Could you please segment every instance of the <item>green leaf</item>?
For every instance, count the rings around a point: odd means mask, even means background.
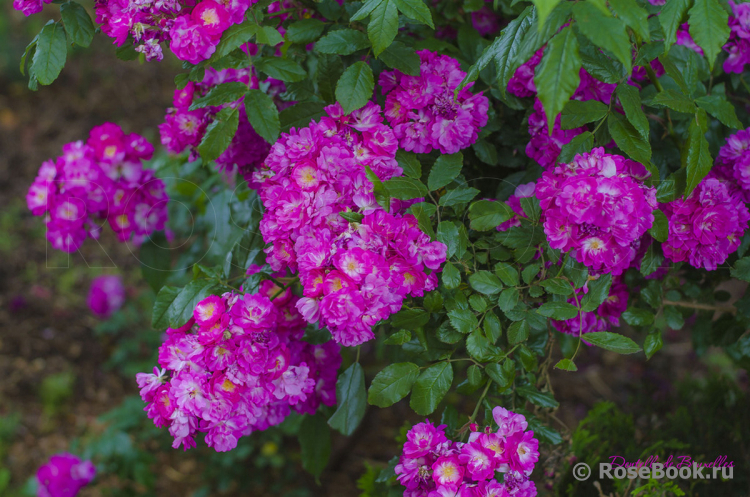
[[[403,200],[408,200],[425,197],[428,193],[427,188],[418,179],[402,176],[398,176],[384,182],[383,183],[388,193],[391,197]]]
[[[663,106],[682,113],[693,114],[695,111],[695,103],[683,93],[676,90],[668,89],[657,94],[653,99],[651,103],[652,105]]]
[[[194,110],[211,106],[219,106],[228,103],[236,102],[248,92],[248,87],[244,83],[238,82],[229,82],[220,84],[214,87],[204,96],[198,99],[190,106],[190,110]]]
[[[258,26],[255,31],[256,41],[257,44],[262,44],[274,47],[275,46],[283,43],[284,39],[276,28],[269,26]]]
[[[628,120],[644,139],[648,139],[649,135],[649,122],[642,108],[640,96],[638,89],[631,85],[622,82],[616,89],[617,95],[622,105]]]
[[[480,192],[477,188],[458,188],[449,191],[439,199],[438,205],[447,207],[467,203],[474,199]]]
[[[616,333],[606,332],[593,332],[582,335],[582,338],[586,341],[598,347],[621,354],[630,354],[639,352],[641,350],[639,346],[629,338]]]
[[[367,397],[365,387],[364,373],[360,364],[355,362],[340,375],[336,383],[337,409],[328,421],[328,425],[346,436],[351,436],[359,425],[364,416],[367,403]]]
[[[286,82],[296,82],[304,80],[307,76],[307,72],[295,61],[278,57],[263,57],[254,59],[254,65],[257,70],[264,73],[273,78]]]
[[[390,318],[391,325],[395,328],[401,328],[412,329],[421,328],[429,322],[430,314],[421,309],[403,309]]]
[[[49,22],[45,25],[39,34],[31,66],[31,71],[41,85],[48,85],[56,80],[65,64],[67,55],[67,40],[65,31],[62,25],[58,23]]]
[[[459,271],[451,262],[446,262],[443,268],[442,279],[444,284],[446,288],[451,289],[457,288],[461,282],[461,276]]]
[[[396,4],[400,12],[410,19],[416,21],[417,23],[424,24],[434,29],[434,26],[430,10],[425,4],[423,0],[396,0]]]
[[[655,330],[648,334],[644,342],[643,350],[648,360],[658,351],[662,348],[663,344],[663,340],[661,331]]]
[[[352,222],[358,223],[361,222],[364,217],[364,215],[360,213],[356,212],[339,212],[340,216],[345,219],[351,223]]]
[[[350,21],[359,21],[363,20],[368,17],[373,10],[379,5],[382,0],[366,0],[361,8],[351,16]]]
[[[166,281],[169,275],[171,267],[171,252],[169,246],[169,242],[162,231],[152,233],[152,234],[140,247],[139,257],[141,264],[141,269],[143,277],[155,292],[159,291]]]
[[[589,282],[587,287],[588,291],[581,301],[581,307],[584,312],[591,312],[595,310],[608,298],[612,281],[612,275],[608,273],[606,274],[600,275],[598,279]]]
[[[207,161],[216,160],[230,145],[238,128],[239,120],[239,112],[237,108],[228,107],[223,109],[215,116],[215,120],[207,127],[206,133],[198,147],[198,151],[201,157]]]
[[[379,55],[379,59],[389,67],[400,71],[405,74],[413,76],[419,76],[420,72],[420,59],[413,48],[399,42],[394,41]]]
[[[736,129],[741,129],[743,127],[742,123],[738,120],[734,106],[728,101],[717,95],[699,97],[695,100],[699,107],[700,107],[713,116],[721,121],[725,126]]]
[[[499,225],[511,218],[514,214],[511,208],[504,203],[486,200],[481,200],[471,204],[469,210],[470,228],[479,231],[487,231],[495,229]]]
[[[503,290],[498,298],[498,305],[501,310],[506,313],[510,311],[515,308],[518,303],[519,295],[519,291],[515,288],[508,288]]]
[[[624,23],[618,18],[607,16],[590,2],[578,2],[573,7],[573,14],[580,32],[595,45],[612,53],[625,67],[629,74],[632,63],[632,46]]]
[[[574,362],[572,360],[567,358],[562,358],[553,368],[560,369],[566,371],[577,371],[578,369]]]
[[[418,415],[425,416],[432,414],[436,409],[438,405],[450,388],[453,381],[453,371],[451,363],[447,362],[441,362],[431,366],[423,371],[413,386],[410,402],[410,406]]]
[[[493,345],[490,344],[486,337],[482,334],[481,330],[477,329],[466,338],[466,349],[469,356],[478,361],[484,361],[491,360],[492,357],[500,351]]]
[[[576,155],[589,152],[592,150],[594,143],[594,136],[591,132],[587,131],[572,139],[569,143],[563,146],[557,160],[561,164],[569,163]]]
[[[648,231],[651,236],[655,239],[660,242],[665,242],[668,237],[668,220],[665,215],[661,210],[657,209],[653,211],[654,219],[653,225]]]
[[[182,326],[192,317],[195,306],[202,300],[210,295],[214,287],[214,282],[208,280],[201,279],[192,281],[185,286],[174,299],[168,310],[169,327],[174,328],[178,328]]]
[[[383,342],[388,345],[402,345],[410,341],[412,336],[410,330],[401,330],[389,336]]]
[[[92,41],[95,31],[94,25],[86,9],[78,3],[73,1],[64,3],[60,7],[60,11],[65,30],[70,38],[72,42],[82,47],[88,47]]]
[[[421,164],[417,158],[416,154],[399,149],[396,154],[396,158],[399,165],[403,170],[404,174],[409,177],[419,179],[421,176]]]
[[[512,345],[522,342],[528,339],[530,331],[529,324],[525,319],[521,321],[517,321],[511,324],[507,332],[508,341]]]
[[[646,42],[650,40],[650,30],[648,20],[649,13],[634,0],[609,0],[610,5],[614,11],[616,15],[624,21],[626,25],[633,29],[633,31],[639,35],[642,40]]]
[[[415,364],[408,362],[391,364],[377,374],[371,384],[368,393],[368,402],[373,405],[383,408],[391,406],[408,395],[419,375],[419,367]]]
[[[247,21],[243,23],[230,26],[223,34],[214,54],[210,59],[214,61],[222,58],[228,55],[242,45],[246,43],[256,34],[259,27],[255,24]]]
[[[280,112],[279,116],[281,125],[281,130],[287,132],[293,127],[298,129],[307,126],[313,121],[315,121],[325,114],[324,108],[325,104],[314,102],[298,103]]]
[[[301,450],[301,457],[303,468],[311,474],[318,480],[328,462],[331,451],[331,444],[330,431],[326,421],[325,417],[321,412],[313,416],[305,416],[301,424],[298,437]]]
[[[248,119],[254,130],[265,140],[270,144],[274,144],[279,137],[280,127],[279,113],[271,97],[259,90],[258,89],[249,90],[245,98],[245,107]]]
[[[665,37],[665,53],[669,51],[670,47],[676,42],[676,34],[688,9],[692,3],[692,0],[672,0],[665,3],[658,18],[663,30]]]
[[[500,320],[494,312],[490,310],[485,316],[483,327],[486,335],[490,343],[493,344],[500,338],[502,331],[502,326]]]
[[[544,52],[543,57],[535,73],[534,80],[538,93],[538,97],[545,109],[550,135],[553,128],[554,120],[574,93],[580,82],[579,71],[581,67],[581,60],[578,49],[578,41],[572,29],[569,25],[552,38]]]
[[[479,326],[478,320],[473,312],[467,309],[456,309],[448,312],[448,317],[453,327],[458,331],[464,334],[467,334],[471,332]]]
[[[469,282],[472,288],[477,291],[486,295],[493,295],[499,293],[502,289],[502,284],[497,276],[486,270],[481,270],[474,273],[469,277]]]
[[[396,5],[396,0],[382,0],[379,4],[370,14],[370,19],[368,25],[368,36],[372,44],[373,52],[376,57],[380,55],[393,41],[398,31],[398,11]]]
[[[582,65],[592,76],[601,81],[606,83],[613,84],[619,83],[625,74],[625,69],[621,63],[607,55],[600,48],[596,46],[587,38],[579,34],[579,52],[581,56]]]
[[[738,260],[730,271],[730,275],[735,278],[745,281],[750,281],[750,256]]]
[[[567,281],[561,278],[554,278],[541,281],[540,284],[548,293],[562,295],[571,295],[573,292],[573,288],[571,284]]]
[[[560,2],[560,0],[532,0],[532,2],[535,6],[537,10],[538,20],[538,25],[540,30],[542,29],[546,20],[549,15]]]
[[[475,365],[471,365],[467,370],[467,378],[469,382],[472,386],[478,387],[481,383],[483,379],[483,375],[482,370],[479,366]]]
[[[559,320],[565,320],[575,318],[578,314],[578,309],[573,305],[566,302],[548,302],[543,304],[535,311],[543,316]]]
[[[509,371],[508,369],[501,367],[501,365],[497,363],[490,363],[485,366],[484,371],[488,377],[498,384],[501,389],[507,389],[513,382],[515,378],[515,368]]]
[[[608,114],[608,107],[599,101],[593,100],[582,101],[576,100],[570,100],[565,105],[562,112],[561,125],[561,129],[571,129],[576,128],[588,123],[600,120]]]
[[[703,131],[698,123],[696,123],[696,119],[690,120],[689,135],[686,145],[685,165],[687,174],[686,178],[685,196],[687,197],[711,170],[713,161],[709,149],[709,145],[706,139]]]
[[[446,245],[447,247],[447,258],[449,259],[455,255],[457,251],[459,234],[458,229],[454,223],[450,221],[441,221],[438,226],[437,233],[437,240]]]
[[[317,70],[317,81],[320,95],[327,103],[335,103],[335,91],[336,85],[344,70],[343,63],[341,57],[330,55],[324,55],[319,58]]]
[[[518,270],[515,266],[505,263],[501,262],[495,265],[495,273],[502,281],[504,283],[509,286],[518,286],[520,283],[519,277]]]
[[[649,164],[651,159],[651,148],[649,143],[623,116],[615,112],[610,114],[607,120],[609,133],[612,137],[619,148],[634,160],[645,165]]]
[[[169,310],[177,296],[179,295],[182,289],[168,286],[163,286],[158,293],[152,311],[152,327],[157,330],[165,330],[169,325]]]
[[[373,97],[374,83],[373,73],[371,69],[365,62],[359,61],[348,67],[339,80],[336,89],[336,97],[338,102],[342,105],[344,113],[348,114],[364,106]]]
[[[644,309],[631,308],[623,312],[622,316],[626,323],[630,324],[632,326],[646,326],[652,324],[654,321],[654,314],[651,312]]]
[[[293,43],[306,44],[313,42],[319,38],[325,28],[325,23],[316,19],[303,19],[290,24],[288,27],[285,35],[287,40]]]
[[[728,14],[721,5],[718,0],[694,0],[693,6],[689,11],[689,32],[696,44],[702,48],[708,61],[711,72],[716,58],[729,38],[730,33],[730,29],[728,25]]]
[[[342,55],[349,55],[357,51],[370,47],[370,42],[366,34],[361,31],[350,29],[343,29],[332,31],[315,43],[315,50],[320,53]]]
[[[447,185],[456,178],[461,171],[463,164],[463,156],[461,152],[452,154],[439,156],[431,170],[428,179],[428,187],[430,191],[434,191]]]
[[[528,400],[533,404],[540,407],[545,408],[555,409],[559,406],[559,402],[555,400],[552,394],[545,392],[541,392],[534,387],[530,386],[525,387],[518,387],[516,390],[517,393]]]

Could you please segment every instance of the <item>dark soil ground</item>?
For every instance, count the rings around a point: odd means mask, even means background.
[[[12,488],[21,486],[51,454],[68,450],[72,439],[102,428],[96,418],[120,403],[125,396],[138,393],[134,380],[104,366],[115,350],[112,344],[93,333],[98,321],[89,314],[84,301],[90,279],[103,270],[94,267],[110,264],[107,258],[95,244],[84,244],[83,257],[53,252],[46,244],[41,219],[32,217],[25,208],[25,194],[43,160],[56,156],[64,143],[84,138],[92,127],[109,120],[121,124],[127,131],[145,134],[153,142],[159,142],[155,131],[171,101],[175,66],[169,63],[142,64],[116,60],[113,49],[100,39],[95,50],[70,56],[61,78],[53,85],[31,93],[16,70],[27,37],[20,18],[5,4],[0,9],[5,29],[18,32],[3,33],[5,44],[0,60],[0,166],[0,379],[0,424],[9,423],[8,415],[20,415],[19,423],[0,452],[0,466],[10,470]],[[595,402],[607,399],[625,407],[635,395],[657,394],[664,381],[712,369],[730,368],[719,362],[709,366],[696,360],[686,331],[671,335],[661,353],[647,363],[642,355],[623,356],[591,350],[585,352],[579,373],[552,372],[551,379],[560,403],[558,430],[573,429]],[[419,421],[403,402],[390,410],[370,409],[359,431],[352,438],[335,437],[330,464],[321,478],[321,488],[299,470],[299,480],[288,483],[292,486],[308,486],[315,495],[340,496],[358,495],[355,482],[365,469],[365,462],[383,465],[399,451],[395,438],[405,421]],[[200,485],[200,461],[190,453],[184,454],[167,446],[156,446],[159,462],[155,468],[159,495],[187,496]],[[131,296],[149,291],[140,279],[137,263],[125,246],[105,237],[102,245],[131,288]],[[60,408],[51,414],[45,411],[42,380],[61,373],[73,373],[73,389]],[[81,493],[85,496],[104,495],[97,484]],[[241,495],[230,489],[221,495]],[[368,370],[368,380],[376,373]],[[295,441],[288,444],[295,451]]]

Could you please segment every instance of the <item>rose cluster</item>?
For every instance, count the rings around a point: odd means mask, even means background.
[[[122,46],[129,38],[136,46],[136,50],[144,54],[148,60],[161,60],[163,56],[161,42],[167,42],[175,55],[181,60],[196,64],[211,57],[214,53],[224,31],[233,25],[243,22],[246,11],[255,0],[166,0],[95,0],[96,20],[102,27],[102,31],[115,40],[115,44]]]
[[[531,137],[526,147],[526,154],[546,169],[553,167],[562,148],[574,138],[585,131],[585,127],[566,130],[561,129],[561,116],[557,116],[553,124],[553,131],[549,134],[547,119],[541,100],[535,99],[533,111],[529,118],[529,133]],[[531,59],[518,68],[508,83],[508,91],[512,94],[519,97],[536,96],[536,87],[534,81],[535,71],[543,56],[544,48],[535,53]],[[581,68],[579,72],[580,82],[571,99],[584,101],[589,100],[597,100],[609,105],[611,97],[616,85],[604,83],[591,76],[585,69]]]
[[[120,276],[114,275],[103,275],[97,277],[92,281],[87,299],[88,306],[94,314],[101,318],[106,318],[121,308],[125,300],[126,292]]]
[[[48,462],[39,468],[36,475],[37,483],[37,497],[75,497],[81,489],[92,481],[96,474],[96,469],[90,461],[83,461],[74,455],[67,453],[53,455]]]
[[[259,227],[267,244],[267,260],[274,270],[289,268],[298,272],[304,289],[304,297],[297,305],[307,322],[317,321],[331,331],[336,341],[347,346],[356,345],[373,338],[372,326],[400,309],[405,295],[418,295],[437,287],[435,274],[427,274],[426,269],[437,270],[445,258],[446,246],[432,241],[418,228],[415,216],[387,213],[376,203],[372,184],[367,177],[368,169],[383,181],[402,173],[395,159],[397,144],[392,131],[382,123],[380,108],[372,102],[363,108],[345,116],[339,104],[326,107],[328,115],[304,128],[283,135],[273,147],[262,169],[254,175],[266,211]],[[341,213],[359,216],[357,222],[348,222]]]
[[[164,123],[159,125],[162,143],[169,152],[180,153],[187,149],[191,154],[191,161],[198,158],[197,148],[204,136],[208,127],[215,119],[217,113],[227,107],[237,108],[239,113],[239,123],[238,128],[229,146],[215,161],[221,170],[231,171],[236,167],[238,171],[246,180],[250,180],[251,173],[262,163],[270,149],[270,145],[255,132],[247,117],[243,97],[236,101],[218,106],[211,106],[190,110],[191,105],[197,100],[203,97],[219,84],[237,82],[247,85],[249,89],[259,89],[259,81],[250,69],[227,69],[219,71],[208,68],[202,83],[189,82],[183,89],[174,91],[173,108],[168,109]],[[264,84],[270,93],[280,93],[279,89],[283,90],[283,83],[276,80],[266,80]]]
[[[26,197],[28,206],[33,215],[44,215],[47,228],[47,237],[54,248],[72,253],[82,245],[88,235],[97,240],[103,227],[95,223],[97,219],[107,220],[122,242],[132,238],[136,244],[155,231],[163,229],[167,218],[167,197],[163,182],[155,177],[153,171],[143,169],[142,161],[152,158],[153,148],[142,136],[135,134],[126,135],[118,125],[107,123],[92,130],[88,140],[69,143],[63,147],[63,154],[57,160],[44,162]]]
[[[399,481],[406,489],[403,495],[411,497],[533,497],[537,495],[535,484],[529,478],[539,457],[538,442],[532,431],[526,431],[528,424],[524,416],[496,406],[493,410],[493,417],[499,428],[494,433],[489,426],[482,432],[472,431],[468,443],[454,442],[446,437],[444,425],[436,427],[428,421],[414,425],[407,434],[407,440],[395,471]],[[502,475],[502,481],[498,481],[498,472]]]
[[[42,11],[45,4],[50,4],[53,0],[13,0],[13,5],[14,9],[21,12],[26,16],[38,13]]]
[[[662,244],[665,256],[673,262],[688,261],[693,267],[714,270],[727,259],[729,255],[737,250],[750,220],[750,213],[745,203],[743,192],[739,189],[730,169],[725,165],[720,165],[711,171],[686,198],[679,198],[661,206],[669,221],[669,232],[667,241]],[[728,152],[723,148],[725,158]]]
[[[417,51],[421,61],[419,77],[406,75],[397,70],[381,72],[379,83],[385,96],[385,114],[402,149],[419,153],[430,153],[434,148],[445,154],[452,154],[476,142],[479,129],[486,125],[488,118],[489,100],[480,93],[475,95],[469,91],[470,84],[455,95],[455,91],[466,75],[455,59],[426,50]]]
[[[629,294],[627,286],[619,278],[615,277],[612,282],[608,296],[596,310],[589,312],[585,311],[570,319],[561,321],[551,320],[552,325],[559,331],[576,337],[586,333],[606,331],[613,326],[620,327],[620,317],[627,307]],[[585,287],[576,290],[578,303],[584,295],[589,290]],[[567,302],[576,305],[576,298],[570,298]]]
[[[750,63],[750,4],[744,3],[736,3],[730,0],[729,3],[732,9],[732,15],[729,16],[730,38],[723,48],[729,55],[723,65],[723,69],[727,72],[742,73],[746,64]]]
[[[550,247],[572,253],[576,260],[586,265],[593,274],[610,273],[618,275],[628,268],[635,257],[641,238],[652,225],[654,218],[652,212],[657,206],[655,188],[645,186],[642,181],[650,175],[643,165],[620,156],[608,154],[601,147],[577,156],[568,164],[563,164],[545,172],[536,185],[536,192],[544,217],[544,228]]]
[[[320,345],[312,345],[301,340],[305,324],[295,307],[297,297],[288,289],[281,289],[269,280],[261,284],[259,293],[242,295],[233,293],[209,297],[196,304],[193,317],[181,329],[167,329],[167,337],[159,350],[159,364],[163,369],[154,368],[154,374],[138,373],[137,380],[148,415],[158,428],[168,426],[176,448],[182,445],[186,451],[196,445],[194,437],[197,432],[204,432],[207,445],[220,452],[235,448],[239,438],[281,423],[290,413],[292,408],[299,413],[315,413],[321,403],[330,406],[336,405],[336,375],[341,362],[338,346],[333,341]]]
[[[720,149],[717,159],[717,164],[719,167],[715,170],[723,172],[727,179],[732,178],[735,180],[736,184],[742,191],[744,195],[745,201],[750,200],[750,128],[739,131],[727,138],[726,142]]]

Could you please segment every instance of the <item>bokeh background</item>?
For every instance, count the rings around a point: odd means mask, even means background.
[[[24,197],[42,161],[57,156],[63,144],[85,138],[91,128],[109,120],[158,144],[157,128],[171,100],[179,64],[168,56],[163,63],[121,62],[106,38],[98,34],[91,49],[72,51],[62,75],[53,85],[32,93],[18,67],[25,46],[58,9],[54,6],[27,20],[5,0],[0,9],[0,307],[0,495],[33,495],[33,474],[53,454],[68,450],[94,459],[100,473],[94,483],[82,491],[83,496],[118,495],[206,496],[211,495],[338,496],[375,495],[375,476],[399,450],[407,426],[418,421],[403,402],[385,411],[371,407],[358,431],[349,439],[334,434],[330,463],[318,483],[302,470],[295,434],[300,418],[292,417],[278,430],[243,438],[237,450],[221,455],[200,446],[186,453],[172,449],[169,435],[154,428],[143,411],[133,375],[152,368],[161,333],[150,328],[150,310],[155,296],[141,276],[138,259],[106,229],[100,245],[86,242],[81,253],[68,255],[51,249],[45,241],[43,223],[27,211]],[[664,348],[648,362],[643,355],[623,356],[592,348],[581,354],[578,373],[552,372],[552,384],[561,403],[555,422],[565,441],[556,447],[545,446],[534,477],[541,495],[599,495],[592,485],[578,485],[569,477],[571,462],[616,454],[638,456],[651,452],[703,455],[707,461],[724,454],[737,465],[733,482],[691,485],[689,495],[749,495],[750,441],[748,422],[748,376],[719,349],[702,349],[689,320],[684,328],[666,335]],[[94,318],[84,301],[91,279],[100,274],[120,274],[128,287],[128,303],[107,322]],[[369,381],[382,367],[383,350],[370,344],[362,348],[362,361]],[[745,291],[743,286],[720,289],[729,292],[730,303]],[[466,398],[451,392],[460,409],[471,411]],[[584,425],[579,424],[597,406]]]

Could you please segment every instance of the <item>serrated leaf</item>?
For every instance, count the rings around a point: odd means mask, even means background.
[[[665,215],[661,210],[657,209],[653,211],[654,221],[652,227],[648,231],[651,236],[655,239],[660,242],[664,242],[668,239],[669,227],[668,220]]]
[[[438,157],[430,171],[428,179],[428,187],[430,191],[437,190],[449,184],[452,180],[456,178],[461,171],[463,164],[463,156],[461,152],[448,155],[441,155]]]
[[[88,47],[93,39],[95,28],[93,23],[86,9],[78,3],[73,1],[64,3],[60,7],[60,11],[65,30],[73,43],[82,47]]]
[[[648,139],[649,135],[649,123],[647,117],[643,111],[640,97],[638,89],[631,85],[624,83],[617,86],[616,92],[628,120],[644,139]]]
[[[486,270],[481,270],[474,273],[469,276],[469,282],[472,288],[478,292],[487,295],[493,295],[498,293],[502,290],[503,286],[498,277]]]
[[[540,30],[542,29],[546,20],[549,15],[560,2],[560,0],[532,0],[532,2],[535,6],[537,10],[538,21],[538,25]]]
[[[522,342],[528,339],[530,331],[529,324],[525,319],[521,321],[517,321],[511,324],[507,332],[508,341],[512,345]]]
[[[728,14],[717,0],[694,0],[692,8],[688,11],[689,19],[689,32],[696,44],[702,48],[708,61],[711,72],[716,58],[729,38],[730,33],[730,29],[728,25]]]
[[[368,17],[373,10],[379,5],[382,0],[366,0],[360,9],[351,16],[350,21],[359,21],[363,20]]]
[[[303,19],[290,24],[288,27],[285,35],[287,40],[293,43],[306,44],[313,42],[322,34],[325,28],[325,24],[321,21],[317,19]]]
[[[412,336],[410,330],[401,330],[389,336],[383,342],[388,345],[402,345],[410,341]]]
[[[401,363],[391,364],[377,374],[371,384],[368,393],[368,402],[373,405],[383,408],[391,406],[408,395],[419,375],[419,367],[415,364],[407,362]]]
[[[541,392],[533,387],[530,386],[526,387],[518,387],[516,390],[517,393],[528,400],[533,404],[540,407],[545,408],[555,409],[559,406],[559,402],[557,402],[552,394],[545,392]]]
[[[443,268],[442,279],[444,284],[446,288],[451,289],[457,288],[461,282],[461,276],[459,271],[451,262],[446,262]]]
[[[639,352],[641,349],[638,345],[629,338],[616,333],[606,332],[593,332],[582,335],[582,338],[586,341],[598,347],[621,354],[630,354]]]
[[[579,370],[575,364],[572,360],[567,358],[562,358],[554,367],[554,368],[573,372]]]
[[[515,378],[515,369],[511,371],[506,370],[497,363],[490,363],[485,366],[484,371],[490,379],[499,385],[501,389],[507,389],[512,383]]]
[[[419,76],[421,62],[419,57],[413,48],[406,45],[400,42],[394,41],[379,55],[379,59],[389,67],[400,71],[405,74],[413,76]]]
[[[561,278],[554,278],[541,281],[540,284],[548,293],[562,295],[571,295],[573,292],[573,288],[569,282]]]
[[[317,81],[320,95],[327,103],[335,103],[335,91],[336,85],[344,70],[343,63],[341,57],[330,55],[324,55],[319,58],[317,70]]]
[[[469,210],[470,228],[480,231],[487,231],[495,228],[512,217],[514,214],[511,208],[502,202],[495,202],[487,200],[481,200],[471,204]]]
[[[279,137],[280,127],[279,113],[271,97],[259,90],[258,89],[249,90],[245,98],[245,107],[248,119],[254,130],[265,140],[270,144],[274,144]]]
[[[689,137],[686,143],[685,159],[686,177],[685,196],[687,197],[711,170],[713,162],[709,150],[709,145],[699,124],[696,123],[696,119],[692,119],[690,123],[689,132]]]
[[[669,49],[676,41],[676,34],[688,9],[692,3],[692,0],[672,0],[665,3],[660,12],[658,19],[662,27],[665,37],[665,54]]]
[[[206,95],[198,99],[190,106],[189,110],[194,110],[211,106],[219,106],[228,103],[235,102],[241,98],[248,92],[248,88],[246,84],[239,82],[229,82],[214,86]]]
[[[166,329],[169,325],[169,310],[177,296],[178,296],[182,289],[168,286],[163,286],[159,291],[155,300],[152,312],[152,327],[157,330],[162,331]]]
[[[572,139],[569,143],[563,146],[557,160],[561,164],[566,164],[573,160],[576,155],[589,152],[592,150],[594,143],[594,136],[591,132],[587,131]]]
[[[239,120],[239,113],[237,108],[228,107],[223,109],[215,116],[214,120],[207,128],[206,133],[198,147],[198,151],[201,157],[207,161],[216,160],[230,145],[238,128]]]
[[[657,94],[652,100],[651,105],[655,105],[667,107],[676,111],[691,114],[695,112],[695,104],[691,99],[681,92],[671,89],[667,89]]]
[[[591,312],[597,309],[608,297],[612,281],[612,275],[608,273],[599,276],[596,280],[590,281],[587,286],[588,291],[581,301],[581,307],[584,312]]]
[[[372,70],[365,62],[359,61],[347,68],[339,80],[336,89],[336,96],[337,100],[343,107],[344,113],[348,114],[362,107],[372,98],[374,87],[374,80]]]
[[[652,324],[654,321],[654,314],[651,312],[644,309],[630,308],[623,312],[622,317],[625,321],[627,323],[632,326],[646,326]]]
[[[403,170],[404,175],[413,178],[419,179],[421,176],[421,164],[417,158],[416,154],[399,149],[396,154],[396,158],[399,165]]]
[[[271,26],[259,26],[256,30],[255,34],[256,38],[256,44],[262,44],[267,45],[273,47],[282,43],[283,43],[284,39],[277,29]]]
[[[370,47],[370,42],[366,34],[361,31],[350,29],[343,29],[332,31],[315,43],[315,50],[320,53],[342,55],[349,55],[357,51]]]
[[[447,249],[447,258],[449,259],[456,254],[458,247],[458,240],[459,234],[458,229],[454,223],[450,221],[442,221],[438,224],[437,235],[437,240],[446,245]]]
[[[634,160],[643,164],[649,164],[651,159],[651,149],[650,144],[623,116],[618,113],[611,113],[607,118],[608,129],[610,134],[619,148]]]
[[[648,21],[649,13],[634,0],[609,0],[609,3],[616,15],[622,19],[642,40],[646,42],[650,40],[650,31]]]
[[[542,59],[535,72],[534,81],[538,92],[537,96],[543,105],[547,118],[549,133],[552,133],[554,120],[574,93],[580,82],[579,71],[581,67],[581,61],[578,49],[578,41],[571,27],[567,27],[551,39],[545,51]]]
[[[254,65],[257,70],[264,73],[273,78],[286,82],[296,82],[304,80],[307,76],[307,72],[295,61],[278,57],[263,57],[254,59]]]
[[[608,107],[599,101],[593,100],[582,101],[576,100],[570,100],[565,105],[562,111],[561,124],[561,129],[571,129],[580,127],[588,123],[600,120],[608,114]]]
[[[279,117],[282,131],[287,132],[293,127],[298,129],[308,126],[313,121],[315,121],[325,114],[324,109],[325,105],[317,102],[305,102],[298,103],[280,112]]]
[[[379,4],[370,14],[370,19],[368,25],[368,36],[372,44],[373,52],[376,57],[380,55],[393,41],[398,31],[398,11],[396,5],[396,0],[382,0]]]
[[[735,263],[730,272],[731,276],[738,279],[745,281],[750,281],[750,257],[745,257],[740,259]]]
[[[387,192],[392,198],[396,198],[402,200],[408,200],[425,197],[428,193],[427,188],[418,179],[400,176],[383,182]]]
[[[453,327],[458,331],[464,334],[467,334],[478,328],[479,324],[475,314],[471,311],[467,309],[455,309],[448,312],[448,317]]]
[[[422,327],[429,322],[430,314],[421,309],[403,309],[392,316],[390,320],[391,324],[394,328],[399,328],[414,329]]]
[[[728,101],[717,95],[699,97],[695,101],[698,105],[698,106],[716,118],[729,128],[739,129],[743,128],[742,123],[738,120],[734,106]]]
[[[478,189],[472,188],[456,188],[456,189],[448,191],[445,195],[441,196],[439,200],[438,205],[446,207],[467,203],[474,199],[480,192]]]
[[[663,341],[662,334],[659,330],[655,330],[648,334],[644,342],[643,350],[648,360],[658,351],[663,347]]]
[[[438,405],[450,388],[453,381],[453,371],[451,363],[447,362],[443,362],[433,365],[423,371],[413,386],[410,402],[410,407],[418,414],[422,416],[427,416],[433,413],[436,409]]]
[[[589,2],[578,2],[573,7],[573,12],[579,31],[595,45],[612,53],[625,67],[629,74],[632,64],[632,45],[626,31],[625,23],[620,19],[604,15],[599,9]]]
[[[346,436],[351,436],[359,425],[363,418],[365,413],[367,402],[367,397],[365,387],[364,373],[360,364],[355,362],[340,375],[336,383],[337,409],[328,421],[328,425]]]
[[[431,13],[429,9],[423,0],[396,0],[396,4],[400,12],[407,17],[419,23],[424,24],[434,29],[434,26]]]
[[[256,24],[247,21],[243,23],[230,26],[223,34],[214,54],[212,56],[211,60],[217,60],[226,56],[247,42],[256,34],[258,27]]]
[[[192,281],[185,286],[174,299],[168,310],[168,319],[170,328],[178,328],[182,326],[192,317],[195,306],[202,300],[210,295],[214,287],[214,281],[200,279]]]
[[[575,318],[578,314],[578,309],[574,306],[566,302],[546,302],[536,310],[537,313],[543,316],[558,320],[565,320]]]
[[[44,26],[39,34],[32,61],[32,65],[30,69],[38,82],[43,85],[49,85],[56,80],[65,64],[67,56],[67,40],[64,28],[61,24],[51,22]]]
[[[518,269],[513,265],[501,262],[495,265],[495,273],[502,281],[504,283],[509,286],[518,286],[520,282],[518,271]]]

